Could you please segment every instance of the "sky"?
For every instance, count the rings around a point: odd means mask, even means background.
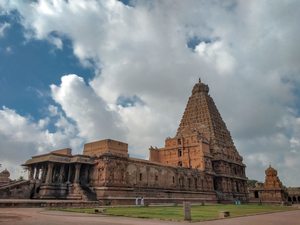
[[[125,1],[109,0],[38,0],[34,1],[0,0],[0,162],[3,168],[10,169],[12,178],[27,176],[20,165],[32,156],[60,148],[71,147],[74,153],[81,153],[83,144],[92,141],[109,138],[129,143],[129,155],[148,159],[148,147],[153,146],[163,147],[165,138],[174,136],[193,86],[199,78],[210,87],[210,92],[221,114],[246,165],[246,175],[251,179],[264,180],[264,171],[270,164],[277,169],[283,184],[287,186],[300,186],[299,176],[300,166],[300,25],[300,2],[296,0],[254,0],[250,1],[226,0],[185,0],[129,0]]]

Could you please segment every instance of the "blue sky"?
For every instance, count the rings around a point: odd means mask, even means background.
[[[47,41],[43,40],[28,39],[25,37],[26,33],[20,22],[20,16],[17,12],[7,16],[0,16],[0,24],[9,23],[10,26],[5,33],[4,37],[0,38],[0,47],[1,45],[0,58],[1,63],[0,68],[1,79],[0,82],[0,104],[14,109],[22,115],[30,116],[34,119],[37,120],[45,116],[45,109],[49,104],[53,104],[53,100],[50,96],[50,92],[49,85],[53,83],[58,84],[62,75],[72,73],[79,74],[87,81],[93,77],[93,69],[82,66],[79,61],[74,55],[72,49],[70,41],[66,39],[63,40],[63,49],[54,49],[52,44]],[[8,47],[11,50],[7,51]]]
[[[230,131],[235,143],[247,166],[247,177],[263,180],[264,170],[271,163],[278,169],[280,177],[286,185],[300,185],[294,178],[298,176],[300,155],[300,98],[299,33],[299,2],[291,0],[287,2],[275,1],[201,1],[197,0],[179,1],[155,1],[140,0],[130,1],[102,0],[78,1],[49,0],[27,1],[7,0],[0,3],[0,144],[1,164],[12,171],[13,177],[22,174],[22,169],[13,165],[19,165],[32,155],[41,154],[53,149],[71,147],[75,153],[81,153],[83,143],[106,138],[112,138],[129,143],[129,155],[147,158],[149,146],[163,146],[166,137],[174,136],[192,88],[199,77],[210,86],[210,93]]]

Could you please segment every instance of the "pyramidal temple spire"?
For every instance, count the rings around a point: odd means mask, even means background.
[[[185,135],[197,132],[201,134],[207,138],[211,142],[213,150],[219,151],[223,151],[225,149],[229,151],[237,152],[232,139],[230,133],[217,108],[212,98],[209,94],[209,88],[207,84],[201,82],[199,78],[199,82],[195,84],[192,90],[192,95],[190,96],[183,115],[179,126],[177,131],[177,135]]]

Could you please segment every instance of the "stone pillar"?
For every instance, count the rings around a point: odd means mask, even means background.
[[[71,169],[72,167],[70,163],[68,167],[68,172],[67,183],[70,183],[71,175]]]
[[[45,182],[46,172],[46,168],[45,163],[42,167],[41,181],[44,182]]]
[[[59,183],[63,183],[64,181],[64,176],[65,168],[65,164],[62,164],[60,168],[59,175],[59,180],[58,178]]]
[[[75,174],[74,183],[79,183],[80,172],[81,164],[75,164]]]
[[[44,183],[51,184],[52,183],[52,179],[53,167],[54,166],[53,163],[48,163],[48,167],[47,171],[46,182]]]
[[[34,168],[31,166],[29,166],[28,171],[29,172],[28,177],[29,180],[33,180],[34,172]]]
[[[35,169],[35,178],[34,179],[38,180],[39,178],[39,173],[40,171],[39,166],[36,166]]]
[[[189,221],[191,221],[191,206],[190,202],[183,202],[184,219],[184,220]]]
[[[87,184],[89,180],[89,166],[87,165],[85,165],[84,174],[84,180]]]
[[[54,183],[58,182],[58,178],[59,174],[58,167],[57,165],[54,165],[53,169],[52,180],[53,184]]]

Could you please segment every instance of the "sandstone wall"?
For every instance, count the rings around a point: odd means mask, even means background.
[[[128,157],[128,144],[122,142],[109,139],[105,139],[107,140],[95,141],[97,142],[86,143],[84,146],[83,154],[85,155],[94,156],[98,156],[105,153],[110,153],[122,156]]]
[[[100,186],[112,186],[143,187],[166,188],[182,189],[201,190],[212,190],[212,181],[210,180],[211,176],[201,171],[194,169],[181,168],[163,165],[156,163],[152,163],[148,161],[136,159],[113,156],[114,155],[104,155],[95,160],[95,165],[91,172],[91,176],[90,179],[93,185]]]

